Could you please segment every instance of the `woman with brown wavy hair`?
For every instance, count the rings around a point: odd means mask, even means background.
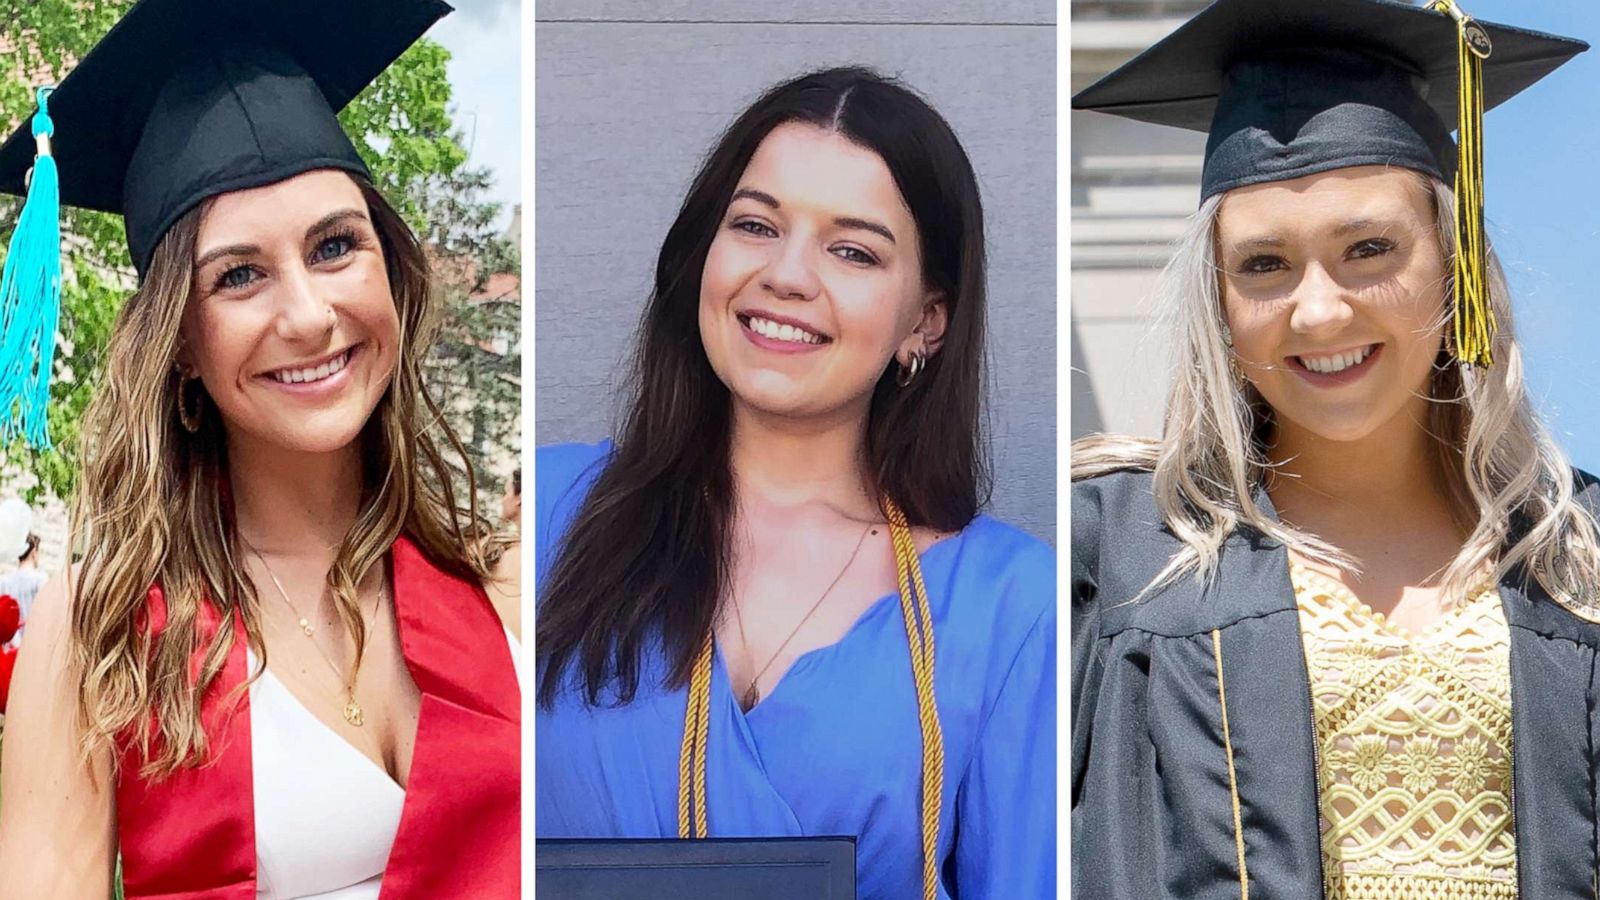
[[[123,212],[140,285],[119,314],[83,435],[83,478],[72,516],[83,565],[40,596],[11,700],[0,816],[0,896],[106,897],[119,851],[127,897],[221,897],[514,896],[518,889],[519,694],[508,637],[484,594],[486,529],[474,506],[459,510],[439,440],[461,453],[420,378],[433,320],[427,262],[416,238],[378,191],[333,114],[449,8],[431,0],[367,0],[327,8],[296,1],[248,12],[182,0],[146,0],[136,6],[48,99],[56,115],[63,202]],[[131,129],[96,148],[66,142],[110,106],[144,110]],[[144,95],[118,67],[133,47],[171,66]],[[108,202],[92,186],[112,172],[120,192]],[[0,153],[6,167],[18,142],[35,143],[22,131]],[[316,11],[318,35],[294,26]]]

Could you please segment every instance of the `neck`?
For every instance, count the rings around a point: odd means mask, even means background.
[[[332,453],[296,454],[250,442],[229,440],[229,465],[237,525],[240,536],[255,548],[268,555],[312,555],[328,557],[347,534],[359,513],[362,479],[360,448],[357,442]]]
[[[735,402],[731,424],[730,469],[741,514],[759,508],[792,510],[821,505],[862,520],[878,519],[876,496],[865,464],[866,412],[864,408],[851,414],[803,420],[772,416]]]
[[[1436,454],[1424,424],[1426,411],[1410,405],[1392,420],[1366,437],[1353,441],[1331,441],[1287,423],[1280,424],[1269,457],[1276,465],[1267,489],[1282,520],[1311,531],[1343,547],[1367,544],[1373,534],[1400,534],[1453,518],[1446,489],[1434,459]]]

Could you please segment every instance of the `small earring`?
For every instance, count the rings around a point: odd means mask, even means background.
[[[912,351],[910,365],[900,367],[896,377],[897,384],[902,388],[908,387],[923,369],[926,363],[926,356],[922,349]]]
[[[203,390],[196,393],[193,412],[191,413],[186,402],[187,387],[191,381],[200,381],[197,377],[186,371],[179,370],[180,377],[177,388],[177,398],[178,416],[183,427],[190,433],[197,433],[200,429],[202,423],[203,401]]]
[[[1221,333],[1224,344],[1229,348],[1233,348],[1233,338],[1230,327],[1225,323],[1221,325]]]

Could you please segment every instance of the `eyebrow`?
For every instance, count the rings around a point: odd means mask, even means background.
[[[1234,242],[1231,246],[1236,253],[1241,253],[1259,249],[1271,249],[1285,247],[1285,242],[1282,238],[1270,236],[1262,236]]]
[[[223,246],[209,251],[196,260],[193,268],[198,271],[219,260],[233,256],[248,256],[260,253],[260,246],[255,244],[242,243]],[[365,219],[366,215],[362,210],[350,208],[334,211],[324,216],[306,231],[307,236],[318,234],[345,220],[352,219]]]
[[[1360,218],[1347,220],[1334,227],[1330,232],[1331,236],[1340,237],[1353,233],[1378,228],[1387,230],[1398,226],[1398,223],[1390,220],[1373,218]],[[1280,237],[1268,235],[1242,240],[1231,245],[1236,254],[1259,249],[1272,249],[1284,247],[1287,243]]]
[[[1333,229],[1332,234],[1336,236],[1343,236],[1353,232],[1366,230],[1379,227],[1386,228],[1391,227],[1396,223],[1386,220],[1367,218],[1360,218],[1346,221]]]
[[[897,243],[894,233],[886,226],[871,220],[850,216],[834,217],[834,224],[841,227],[868,231],[880,235],[892,244]],[[740,199],[750,199],[768,206],[775,210],[781,208],[780,202],[770,194],[751,188],[739,188],[733,194],[730,202]]]

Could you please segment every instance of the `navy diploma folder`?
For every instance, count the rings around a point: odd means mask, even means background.
[[[540,900],[839,900],[855,900],[855,841],[853,837],[815,837],[807,838],[613,839],[542,839],[535,842],[535,889]]]

